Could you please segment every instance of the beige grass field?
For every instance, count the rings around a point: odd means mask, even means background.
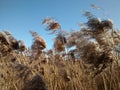
[[[47,47],[46,42],[37,32],[31,31],[30,32],[33,38],[33,42],[30,48],[27,48],[24,43],[24,42],[20,40],[16,40],[12,35],[12,34],[7,31],[1,31],[0,34],[0,90],[120,90],[120,31],[118,30],[114,30],[112,21],[110,20],[101,20],[90,15],[90,17],[88,16],[89,12],[86,12],[84,16],[88,17],[88,21],[89,22],[85,23],[86,27],[80,29],[80,30],[72,32],[67,32],[63,30],[58,22],[52,18],[46,18],[43,22],[42,24],[47,24],[47,30],[48,30],[52,31],[51,35],[55,33],[55,37],[53,42],[54,44],[53,49],[47,51]],[[71,47],[75,47],[75,49],[71,49]]]
[[[89,65],[85,64],[81,61],[76,62],[74,63],[71,61],[57,61],[57,59],[53,58],[51,58],[51,62],[47,63],[41,63],[40,60],[36,60],[31,63],[30,64],[29,58],[21,55],[16,55],[15,57],[10,55],[8,55],[8,56],[0,58],[0,86],[1,90],[120,90],[120,77],[119,79],[120,73],[120,63],[113,63],[113,65],[108,67],[99,73],[99,70],[93,70],[93,68]]]

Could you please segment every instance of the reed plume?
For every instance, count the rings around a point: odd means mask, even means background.
[[[47,26],[47,30],[51,30],[53,34],[54,33],[59,29],[62,27],[61,26],[55,19],[48,17],[49,18],[45,18],[42,23],[44,25],[45,24],[49,25]]]
[[[67,43],[65,35],[63,33],[59,33],[55,39],[54,40],[54,45],[55,51],[59,52],[64,51],[65,51],[65,44]]]
[[[46,42],[42,37],[37,34],[37,32],[30,31],[31,35],[32,33],[33,39],[33,43],[31,47],[33,56],[32,54],[32,56],[37,59],[38,59],[39,55],[43,52],[41,51],[46,48]]]

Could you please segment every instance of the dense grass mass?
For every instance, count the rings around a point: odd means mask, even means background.
[[[0,86],[1,90],[89,90],[119,90],[120,88],[120,77],[119,79],[120,73],[120,63],[118,62],[114,62],[112,66],[111,65],[102,71],[101,70],[92,68],[92,66],[86,64],[81,61],[74,62],[74,63],[71,61],[57,61],[57,59],[53,58],[55,57],[51,58],[51,62],[47,63],[41,63],[40,60],[35,60],[31,63],[29,60],[29,58],[21,55],[16,55],[15,57],[10,55],[3,57],[0,60],[0,71],[1,69],[0,78]],[[13,60],[14,58],[15,60],[15,61]]]
[[[6,31],[1,31],[0,34],[0,90],[120,90],[120,77],[119,79],[120,73],[120,31],[114,29],[114,26],[112,21],[108,19],[106,20],[101,20],[95,17],[89,12],[85,12],[84,16],[85,15],[88,19],[88,22],[84,23],[80,30],[71,32],[67,32],[63,30],[62,29],[59,23],[54,19],[49,17],[45,19],[42,23],[42,24],[47,25],[46,29],[52,31],[51,35],[52,34],[55,34],[56,36],[54,39],[54,45],[53,49],[49,50],[43,50],[47,47],[45,39],[40,36],[37,32],[31,31],[30,32],[33,38],[33,43],[30,49],[26,47],[23,41],[15,39],[10,32]],[[71,48],[74,47],[76,48]]]

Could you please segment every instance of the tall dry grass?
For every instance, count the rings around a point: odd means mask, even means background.
[[[120,72],[120,60],[119,62],[120,56],[120,31],[114,29],[114,25],[112,21],[108,19],[106,20],[101,20],[97,18],[91,13],[87,11],[86,11],[84,15],[88,18],[88,22],[84,23],[85,27],[78,31],[70,32],[68,34],[63,30],[62,29],[60,25],[55,19],[51,18],[46,18],[43,22],[42,24],[48,24],[47,29],[54,31],[51,33],[56,35],[54,39],[54,48],[48,51],[43,50],[47,47],[46,42],[37,32],[31,31],[29,32],[32,34],[33,38],[33,44],[32,44],[30,49],[26,49],[24,42],[20,40],[15,39],[12,35],[12,34],[6,31],[1,31],[0,34],[0,90],[120,90],[120,78],[119,80]],[[75,47],[75,49],[71,49],[71,47]]]
[[[0,86],[1,90],[89,90],[119,90],[120,88],[120,78],[119,80],[120,72],[120,62],[116,63],[115,61],[113,64],[106,68],[101,71],[98,69],[92,68],[92,66],[81,61],[78,61],[74,63],[71,61],[57,61],[57,58],[51,58],[51,62],[47,63],[41,63],[40,60],[36,60],[31,63],[30,64],[29,58],[25,56],[12,54],[5,57],[2,57],[0,60],[0,71],[1,69],[0,78]]]

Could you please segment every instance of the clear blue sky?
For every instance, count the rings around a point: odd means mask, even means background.
[[[87,10],[92,12],[97,16],[101,18],[105,18],[102,10],[96,10],[91,8],[91,4],[95,4],[100,7],[104,9],[104,13],[107,13],[109,17],[110,18],[114,21],[115,27],[118,28],[120,27],[120,5],[120,0],[0,0],[0,31],[5,30],[7,30],[11,32],[15,38],[23,40],[27,46],[31,46],[32,42],[32,38],[29,32],[29,30],[32,30],[38,32],[42,37],[46,39],[48,49],[52,47],[54,35],[49,35],[48,33],[50,32],[45,31],[45,26],[44,28],[41,24],[42,20],[48,16],[54,17],[62,26],[62,29],[65,30],[69,30],[73,29],[75,30],[79,30],[80,27],[76,24],[79,22],[85,22],[86,20],[86,19],[83,15],[82,17],[82,12],[83,10]]]

